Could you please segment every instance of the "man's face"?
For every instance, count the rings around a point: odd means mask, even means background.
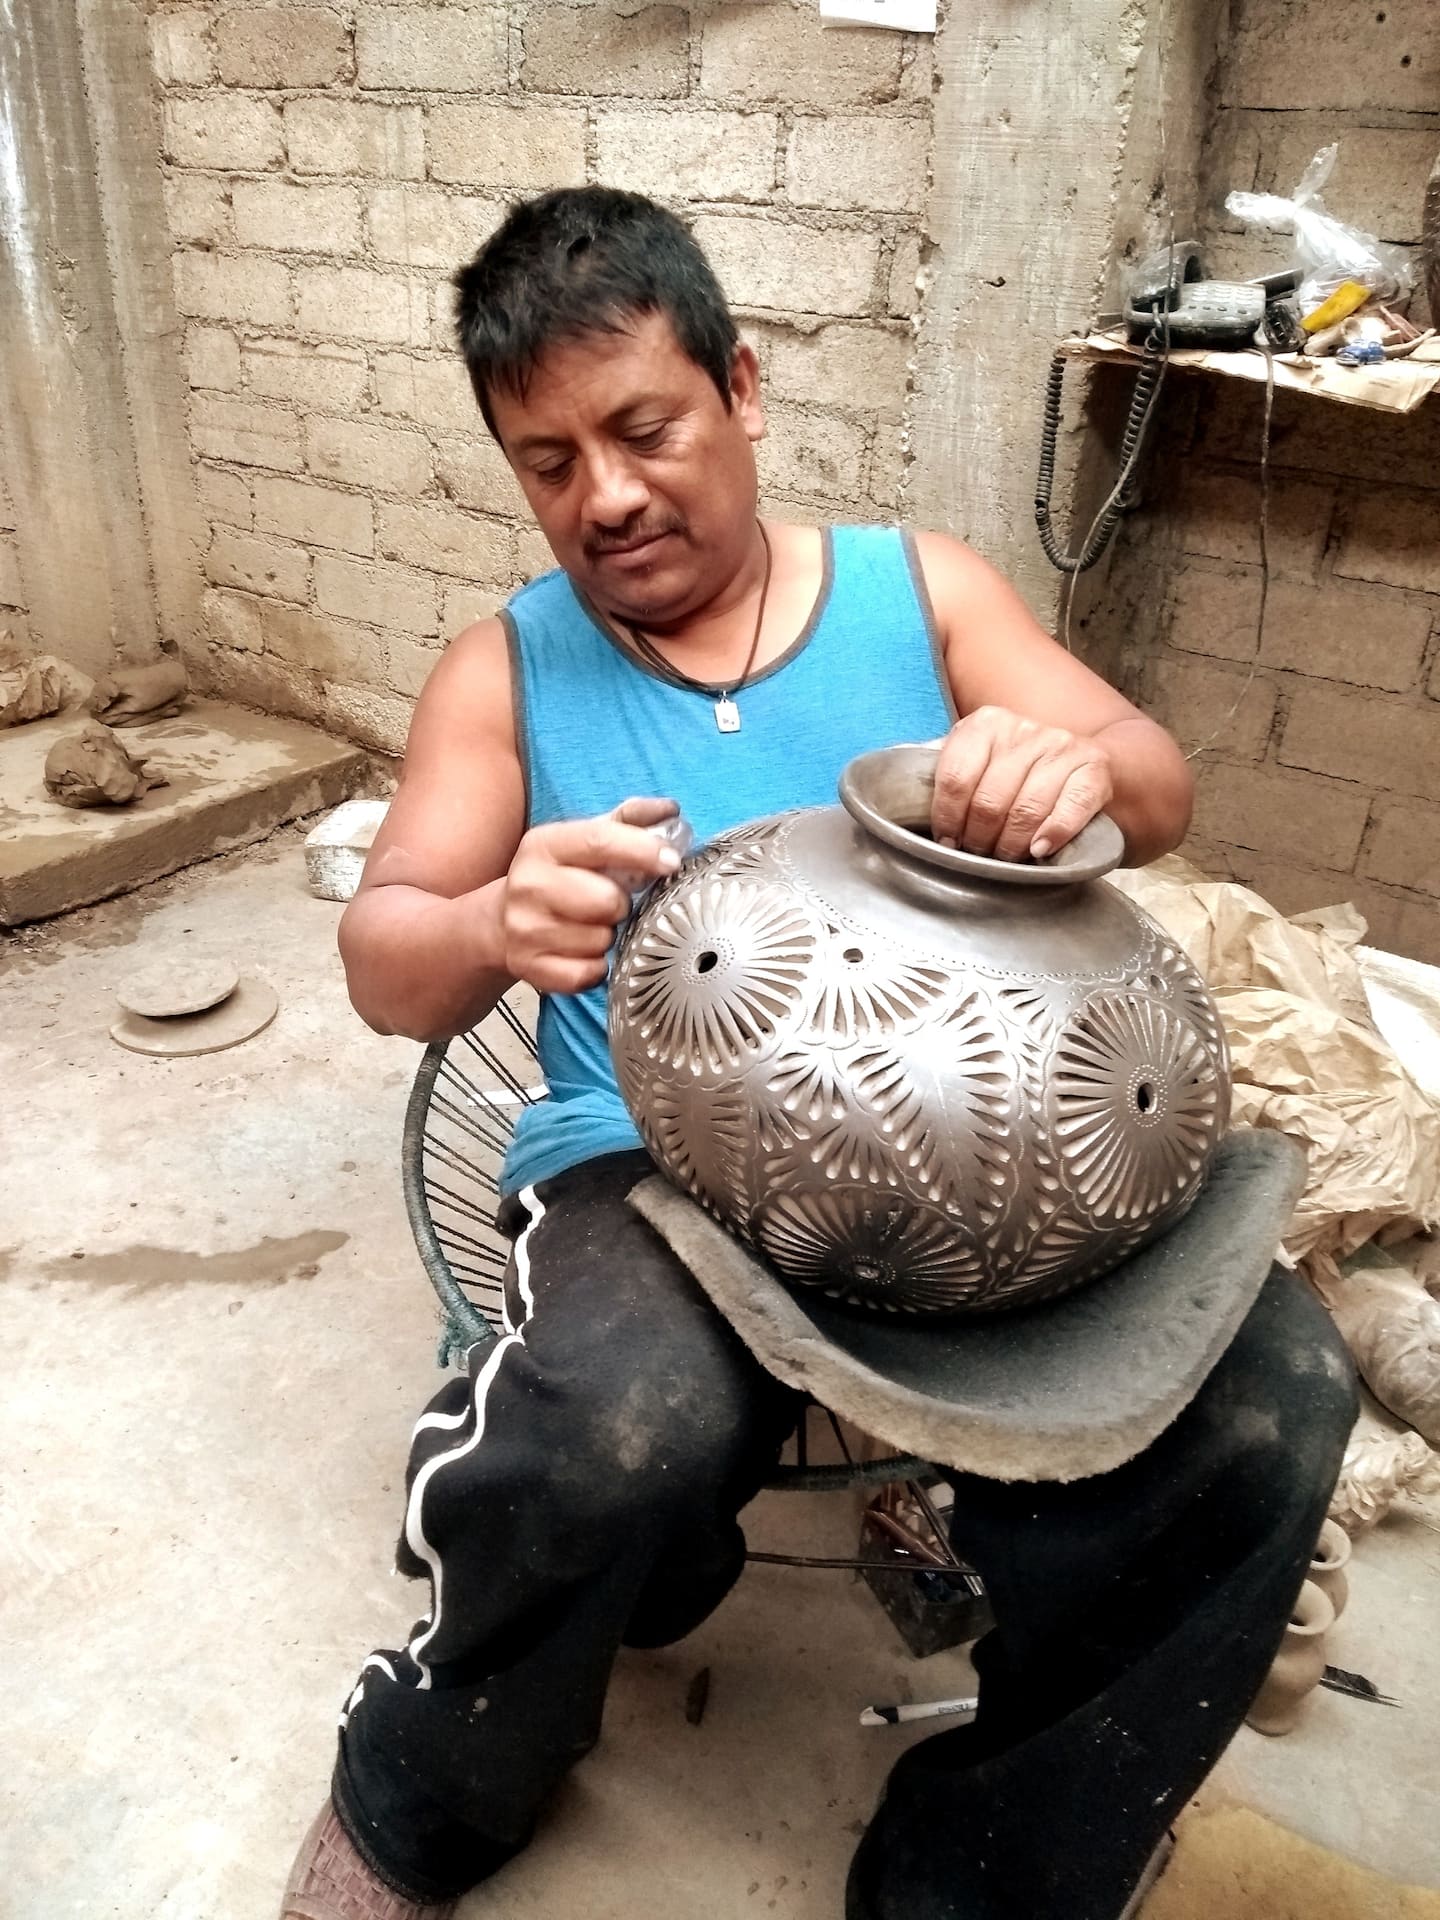
[[[550,348],[535,368],[524,398],[496,390],[490,400],[500,440],[558,563],[598,606],[624,620],[645,624],[682,619],[721,593],[743,561],[756,514],[757,489],[753,445],[765,433],[755,355],[745,346],[735,356],[729,409],[707,373],[684,353],[666,316],[642,313],[618,333],[599,333]]]

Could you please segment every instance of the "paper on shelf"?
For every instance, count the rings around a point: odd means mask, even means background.
[[[1273,358],[1275,388],[1307,392],[1344,404],[1397,413],[1412,413],[1440,384],[1440,339],[1423,342],[1412,355],[1373,366],[1350,368],[1338,365],[1334,359],[1275,354]],[[1194,370],[1265,384],[1267,356],[1258,349],[1220,350],[1171,347],[1168,364],[1175,370]],[[1113,359],[1139,361],[1143,351],[1119,329],[1066,339],[1059,350],[1072,358],[1098,361]]]

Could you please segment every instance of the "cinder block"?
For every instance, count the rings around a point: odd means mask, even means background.
[[[229,180],[203,174],[171,173],[165,180],[164,187],[170,235],[174,242],[219,247],[229,246],[234,238],[231,211],[231,189]]]
[[[607,184],[666,200],[683,199],[763,201],[774,197],[778,116],[765,112],[683,111],[664,113],[652,109],[601,108],[596,115],[597,173]]]
[[[324,689],[319,719],[326,730],[355,741],[378,752],[396,756],[404,753],[413,707],[412,702],[378,688],[328,684]]]
[[[408,568],[357,562],[336,554],[316,555],[314,577],[316,604],[324,611],[344,619],[420,635],[436,636],[439,631],[436,583],[430,575]]]
[[[194,394],[191,405],[191,444],[198,455],[216,460],[283,471],[298,471],[303,465],[298,418],[280,406],[247,397],[201,392]]]
[[[428,289],[411,281],[362,267],[301,266],[295,270],[298,330],[326,339],[343,338],[398,344],[429,341]]]
[[[211,17],[209,10],[198,7],[184,7],[150,15],[149,26],[152,63],[157,80],[163,85],[200,86],[208,84],[215,77],[215,53],[210,31]]]
[[[374,551],[372,506],[368,497],[343,492],[306,481],[257,477],[254,488],[257,529],[318,546],[332,548],[366,557]]]
[[[327,8],[303,6],[264,6],[222,11],[215,28],[221,80],[231,85],[262,88],[325,86],[348,76],[350,65],[349,35],[339,14]]]
[[[20,573],[18,542],[13,538],[0,536],[0,606],[25,607],[28,603]]]
[[[862,493],[868,438],[865,429],[854,421],[835,414],[780,405],[769,408],[767,436],[758,449],[758,466],[762,484],[777,491],[854,504]]]
[[[310,345],[286,339],[253,338],[242,342],[242,364],[247,385],[255,394],[304,402],[310,408],[349,413],[359,405],[368,387],[368,367],[364,350],[329,342]]]
[[[418,180],[424,177],[425,157],[423,118],[421,107],[311,98],[286,101],[283,115],[285,140],[291,168],[298,174],[339,175]]]
[[[418,698],[427,680],[442,656],[443,648],[438,642],[427,643],[401,635],[392,635],[387,637],[387,657],[386,678],[389,688],[404,699],[411,700]]]
[[[441,614],[441,633],[448,637],[454,637],[475,622],[492,618],[505,603],[507,592],[503,587],[468,581],[458,581],[444,585]]]
[[[367,628],[302,609],[268,603],[263,610],[264,649],[297,669],[318,674],[326,680],[369,681],[383,685],[385,641]]]
[[[1335,562],[1335,573],[1420,592],[1440,593],[1440,498],[1388,490],[1360,493],[1351,504]]]
[[[188,383],[193,388],[204,388],[220,391],[232,391],[240,385],[241,367],[239,341],[229,329],[215,326],[189,325],[185,333],[185,355]]]
[[[888,515],[898,511],[901,504],[903,481],[908,462],[909,450],[908,428],[903,419],[893,418],[879,422],[872,437],[867,478],[867,491],[870,499]]]
[[[178,165],[223,171],[261,171],[281,165],[284,155],[281,115],[270,101],[236,94],[215,93],[200,99],[168,99],[163,103],[162,142],[164,157]]]
[[[438,444],[435,453],[435,476],[441,491],[456,505],[494,515],[525,517],[530,510],[509,462],[476,416],[473,432],[463,438],[447,438]]]
[[[1421,112],[1434,110],[1434,76],[1440,68],[1440,13],[1431,0],[1386,0],[1386,5],[1351,8],[1340,32],[1328,0],[1273,0],[1243,8],[1231,47],[1222,97],[1228,106],[1294,110],[1324,106],[1330,113],[1367,108]]]
[[[1246,767],[1210,763],[1198,769],[1195,830],[1205,837],[1342,872],[1353,869],[1368,819],[1372,795],[1368,789],[1346,782],[1287,772],[1273,767]]]
[[[695,219],[694,230],[731,301],[737,306],[841,316],[860,315],[870,304],[879,256],[879,235],[870,230],[814,230],[775,216],[705,215]]]
[[[508,38],[504,6],[470,7],[447,4],[442,7],[389,6],[360,8],[356,17],[356,77],[360,89],[408,89],[432,91],[482,92],[504,88],[508,79]]]
[[[206,576],[215,585],[232,587],[260,595],[298,602],[308,599],[311,558],[305,550],[287,542],[225,528],[213,528],[205,565]]]
[[[585,113],[580,109],[532,102],[516,105],[477,101],[460,106],[442,104],[429,109],[428,132],[432,175],[436,180],[485,187],[536,190],[585,182]],[[572,22],[587,22],[598,15],[599,8],[571,9],[556,9]]]
[[[1342,210],[1344,220],[1391,243],[1414,244],[1420,240],[1423,186],[1435,158],[1436,136],[1429,128],[1378,128],[1348,125],[1338,128],[1329,114],[1290,113],[1255,117],[1260,126],[1260,183],[1263,190],[1290,195],[1316,151],[1338,137],[1339,153],[1324,195],[1327,205]]]
[[[1255,762],[1262,758],[1274,722],[1278,695],[1273,681],[1244,671],[1168,654],[1150,663],[1143,706],[1158,722],[1168,728],[1186,751],[1204,750],[1226,760]]]
[[[1435,428],[1430,401],[1409,415],[1356,414],[1354,409],[1314,404],[1314,396],[1280,391],[1275,395],[1270,454],[1272,469],[1338,476],[1349,489],[1362,482],[1424,490],[1440,489],[1440,463],[1435,454]],[[1242,381],[1217,381],[1207,393],[1202,451],[1210,457],[1256,465],[1260,451],[1264,396],[1262,387]]]
[[[184,316],[276,327],[289,325],[291,317],[291,286],[289,269],[281,262],[252,256],[242,259],[182,250],[173,257],[173,274],[177,309]]]
[[[1394,801],[1383,796],[1376,801],[1372,820],[1359,863],[1359,872],[1370,878],[1440,897],[1440,807],[1419,805],[1415,800]]]
[[[892,101],[901,85],[902,40],[900,35],[881,29],[824,27],[817,10],[806,4],[744,3],[722,4],[706,16],[702,41],[701,88],[706,95],[798,107],[833,107]]]
[[[630,13],[618,11],[604,0],[591,5],[574,6],[541,2],[525,15],[522,84],[531,92],[608,96],[623,95],[669,99],[686,94],[689,80],[689,13],[675,6],[651,5]]]
[[[1167,597],[1168,643],[1179,650],[1235,660],[1253,660],[1258,649],[1261,586],[1259,573],[1251,570],[1227,570],[1188,564],[1175,568]]]
[[[1277,753],[1282,763],[1358,782],[1379,791],[1434,797],[1437,770],[1440,765],[1440,708],[1430,703],[1409,704],[1397,698],[1371,696],[1321,683],[1303,683],[1296,689]]]
[[[1346,587],[1334,581],[1318,586],[1276,579],[1269,590],[1260,658],[1265,665],[1362,686],[1403,692],[1417,686],[1431,624],[1430,609],[1381,590]]]
[[[418,495],[427,490],[431,480],[431,453],[429,441],[422,433],[403,431],[390,426],[332,418],[312,417],[306,421],[304,433],[305,465],[320,478],[395,494]]]
[[[1260,563],[1260,487],[1257,471],[1222,471],[1187,462],[1180,471],[1172,524],[1175,543],[1186,553],[1249,564]],[[1271,570],[1313,577],[1324,553],[1335,499],[1334,487],[1281,474],[1271,478],[1266,541]]]
[[[360,205],[357,191],[349,186],[313,184],[297,185],[278,180],[248,181],[235,181],[233,195],[235,231],[239,245],[285,251],[338,255],[354,254],[360,250]]]
[[[478,197],[445,193],[426,186],[381,186],[372,190],[367,201],[367,221],[371,250],[378,261],[422,268],[439,268],[451,273],[470,259],[503,218],[504,206]]]
[[[514,538],[512,577],[518,585],[555,571],[558,564],[545,536],[538,526],[531,521],[516,527]]]
[[[195,480],[198,500],[202,511],[210,522],[245,530],[251,529],[253,522],[253,508],[248,477],[202,462],[195,467]]]
[[[790,200],[798,205],[883,211],[920,211],[928,188],[928,160],[931,136],[929,119],[832,113],[798,118],[792,124],[787,154],[786,181]]]
[[[463,364],[457,354],[443,360],[381,352],[375,356],[375,384],[380,412],[391,417],[410,420],[451,433],[485,432]]]
[[[262,655],[221,649],[210,654],[205,663],[209,691],[231,702],[317,724],[324,725],[324,684],[318,676],[305,674],[272,655]]]
[[[253,596],[207,587],[202,595],[202,617],[208,638],[213,645],[257,653],[263,650],[262,617],[263,602]]]
[[[507,577],[512,535],[506,523],[436,504],[378,502],[378,551],[382,557],[443,574],[486,580]]]
[[[809,330],[780,327],[767,329],[761,351],[769,392],[778,398],[823,405],[898,413],[904,409],[913,335],[907,327],[879,322],[868,325],[835,322]]]

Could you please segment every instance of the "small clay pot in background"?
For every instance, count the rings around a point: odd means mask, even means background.
[[[1335,1521],[1326,1518],[1307,1575],[1308,1581],[1321,1589],[1331,1604],[1334,1617],[1337,1621],[1344,1610],[1348,1596],[1347,1568],[1352,1552],[1350,1538]]]
[[[1291,1731],[1297,1722],[1304,1699],[1320,1683],[1325,1667],[1325,1634],[1334,1621],[1334,1611],[1325,1593],[1307,1578],[1298,1595],[1279,1650],[1246,1718],[1248,1726],[1265,1735],[1280,1735]]]

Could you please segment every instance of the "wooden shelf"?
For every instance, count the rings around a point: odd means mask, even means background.
[[[1423,342],[1413,355],[1375,366],[1352,368],[1339,365],[1332,359],[1290,354],[1273,356],[1275,389],[1302,392],[1346,405],[1399,414],[1414,412],[1440,384],[1440,339]],[[1217,350],[1172,347],[1168,358],[1171,370],[1200,372],[1265,385],[1267,356],[1258,349]],[[1058,349],[1068,357],[1092,363],[1139,364],[1143,352],[1127,340],[1122,329],[1067,338]]]

